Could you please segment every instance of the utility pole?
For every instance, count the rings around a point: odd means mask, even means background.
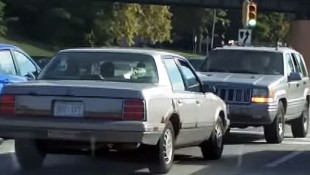
[[[211,44],[211,49],[213,49],[214,43],[215,28],[215,26],[217,18],[216,12],[217,12],[215,8],[213,11],[213,22],[212,29]]]

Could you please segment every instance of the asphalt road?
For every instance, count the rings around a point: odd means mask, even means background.
[[[222,159],[215,161],[203,161],[199,148],[190,148],[178,150],[175,160],[175,164],[169,174],[174,175],[267,175],[310,175],[310,134],[308,138],[298,139],[294,139],[289,131],[286,134],[286,138],[282,144],[267,144],[264,139],[261,129],[249,129],[245,130],[233,130],[231,135],[224,141],[226,143]],[[110,175],[131,174],[149,174],[147,166],[145,163],[147,160],[143,159],[143,155],[138,156],[134,155],[121,156],[116,154],[109,155],[106,157],[94,157],[82,155],[48,155],[44,165],[43,169],[31,172],[24,172],[19,169],[14,153],[13,140],[7,140],[0,147],[0,175],[93,175],[101,175],[106,174]]]

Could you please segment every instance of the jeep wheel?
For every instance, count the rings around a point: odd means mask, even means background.
[[[280,143],[283,141],[285,130],[285,119],[284,121],[285,112],[284,107],[282,102],[279,102],[278,107],[277,113],[275,118],[273,122],[269,125],[264,126],[264,132],[265,138],[268,143]]]
[[[18,161],[20,165],[23,169],[28,170],[36,169],[40,168],[43,164],[46,154],[41,148],[37,141],[29,139],[16,139],[15,142],[15,153]]]
[[[292,133],[295,138],[302,138],[306,137],[309,129],[309,105],[307,102],[304,107],[303,111],[300,117],[292,121],[291,126]]]
[[[222,155],[224,145],[223,144],[224,128],[222,119],[219,117],[216,123],[215,128],[210,137],[209,140],[206,141],[202,143],[200,147],[203,155],[204,159],[212,160],[216,160],[220,158]]]
[[[155,164],[154,165],[150,165],[149,170],[150,168],[151,173],[159,174],[163,174],[168,173],[172,166],[174,158],[175,135],[174,132],[173,125],[169,122],[164,130],[163,134],[160,139],[155,149],[155,156],[153,160],[155,160]]]

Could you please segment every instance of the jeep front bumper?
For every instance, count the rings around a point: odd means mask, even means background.
[[[241,105],[237,104],[227,104],[229,112],[228,113],[228,118],[230,119],[231,123],[231,127],[240,127],[255,126],[259,126],[271,124],[274,120],[277,112],[278,104],[276,103],[272,103],[266,104],[268,103],[260,104],[256,103],[253,103],[249,104],[245,104]]]

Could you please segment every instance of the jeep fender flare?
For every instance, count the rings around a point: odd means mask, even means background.
[[[280,99],[281,99],[285,98],[286,100],[286,94],[287,94],[286,90],[282,89],[283,90],[277,90],[275,93],[273,101],[278,103]]]

